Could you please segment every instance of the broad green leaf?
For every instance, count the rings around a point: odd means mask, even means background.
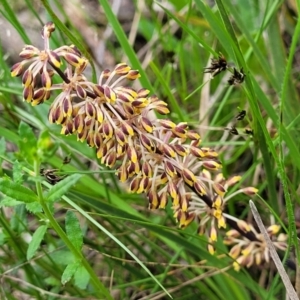
[[[18,184],[24,183],[23,182],[22,176],[23,178],[22,164],[17,160],[16,160],[13,165],[13,181]]]
[[[31,203],[27,203],[26,206],[27,211],[28,211],[35,214],[43,211],[42,206],[39,202],[33,202]]]
[[[49,255],[53,261],[54,261],[59,265],[66,266],[67,264],[71,264],[75,259],[73,253],[68,250],[59,250],[54,252],[53,252],[49,254]]]
[[[33,162],[37,153],[37,140],[33,132],[31,127],[27,124],[23,122],[21,122],[19,126],[19,130],[18,131],[20,138],[18,145],[19,145],[20,153],[22,158],[24,158],[30,162]]]
[[[22,202],[21,202],[9,197],[5,197],[2,201],[1,199],[0,206],[1,207],[12,207],[22,204]]]
[[[26,258],[27,256],[27,260],[29,260],[34,256],[42,241],[47,230],[47,226],[46,225],[42,225],[36,230],[32,237],[32,239],[30,243],[28,248]]]
[[[46,283],[48,284],[46,285],[54,286],[58,286],[60,285],[60,281],[53,277],[47,277],[49,278],[45,278],[44,281]]]
[[[66,215],[66,233],[70,241],[72,242],[76,249],[80,251],[83,243],[83,237],[82,230],[81,230],[79,222],[74,212],[69,210]]]
[[[68,264],[64,271],[62,275],[61,282],[64,285],[71,280],[71,279],[80,265],[80,263],[79,261],[75,261],[75,262]]]
[[[90,280],[90,278],[89,274],[86,270],[81,264],[76,271],[74,275],[74,277],[75,285],[79,288],[85,290]]]
[[[47,194],[45,196],[46,201],[52,202],[60,200],[61,197],[66,194],[69,189],[81,178],[81,175],[79,174],[74,174],[69,176],[68,176],[58,183],[51,187]]]
[[[7,179],[0,178],[0,192],[7,196],[13,198],[18,201],[22,202],[27,203],[38,201],[38,197],[37,196],[33,191],[26,187],[11,181]]]

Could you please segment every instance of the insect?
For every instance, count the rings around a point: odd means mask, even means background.
[[[66,156],[63,160],[63,164],[66,165],[64,164],[69,164],[71,161],[71,157],[70,156]]]
[[[244,80],[246,75],[245,74],[242,67],[239,72],[235,67],[233,70],[233,75],[229,78],[228,83],[230,85],[236,85],[241,84]]]
[[[253,136],[254,134],[253,130],[249,128],[245,128],[244,130],[247,135],[249,135]]]
[[[238,135],[239,134],[237,129],[236,128],[232,126],[233,127],[229,128],[231,134],[236,135]]]
[[[54,185],[66,177],[66,175],[64,176],[59,176],[56,174],[54,173],[58,171],[58,169],[47,169],[41,168],[40,171],[40,175],[44,176],[49,183],[53,185]]]
[[[246,111],[245,110],[241,110],[243,111],[239,111],[241,112],[235,117],[237,121],[239,121],[243,120],[246,115]]]
[[[225,58],[221,53],[218,58],[213,58],[211,59],[211,63],[210,67],[204,68],[205,69],[204,73],[211,73],[211,76],[214,77],[223,71],[225,71],[227,68],[227,62]]]

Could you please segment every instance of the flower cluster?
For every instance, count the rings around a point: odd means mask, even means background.
[[[225,58],[221,53],[218,58],[212,58],[211,61],[211,66],[205,68],[204,73],[210,73],[212,78],[216,76],[220,73],[224,71],[228,68],[227,62]]]
[[[217,152],[209,148],[201,146],[201,137],[195,130],[191,130],[185,122],[177,124],[168,119],[155,119],[152,111],[164,115],[170,113],[166,103],[154,95],[150,96],[148,89],[135,90],[125,82],[137,80],[141,76],[137,70],[132,70],[126,63],[120,63],[112,70],[102,70],[97,83],[89,81],[84,74],[88,62],[75,46],[63,46],[51,51],[49,39],[55,28],[51,22],[44,26],[42,33],[44,41],[44,49],[40,50],[31,45],[26,45],[19,55],[23,60],[13,66],[11,72],[12,76],[21,76],[24,88],[23,97],[26,102],[37,105],[49,99],[52,91],[61,91],[50,106],[48,117],[50,122],[62,125],[61,134],[67,135],[75,134],[78,140],[94,148],[101,163],[115,170],[120,181],[127,183],[129,192],[146,194],[149,201],[149,209],[165,208],[169,200],[173,209],[175,218],[181,228],[186,227],[195,219],[199,225],[199,234],[207,234],[209,239],[209,252],[214,253],[213,243],[217,240],[217,228],[226,228],[226,223],[237,224],[238,220],[225,212],[226,202],[240,192],[251,196],[258,192],[254,187],[243,188],[231,194],[227,191],[241,179],[237,175],[226,180],[218,171],[222,168]],[[213,67],[207,70],[215,75],[226,69],[226,61],[221,56],[218,60],[213,60]],[[53,76],[59,76],[61,83],[54,83]]]
[[[211,61],[211,65],[208,67],[204,68],[204,73],[209,73],[211,74],[211,78],[213,78],[222,72],[227,70],[228,68],[232,73],[232,74],[228,81],[229,86],[230,85],[238,85],[244,82],[246,76],[242,67],[239,72],[235,67],[233,69],[229,67],[229,65],[227,62],[225,57],[221,54],[220,54],[218,58],[212,58]]]
[[[267,244],[264,239],[262,234],[257,232],[253,226],[243,221],[240,221],[240,228],[244,231],[252,234],[255,238],[251,240],[241,235],[241,233],[234,229],[228,231],[224,240],[224,244],[232,246],[229,254],[235,261],[233,264],[234,269],[238,271],[241,266],[251,267],[253,264],[258,265],[262,265],[264,262],[269,263],[270,259],[270,251]],[[274,246],[278,249],[284,251],[287,249],[287,235],[279,232],[281,227],[277,225],[271,225],[266,229],[272,241]]]

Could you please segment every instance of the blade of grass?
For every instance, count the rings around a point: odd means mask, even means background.
[[[268,188],[270,199],[273,199],[273,204],[277,207],[276,211],[278,211],[278,204],[276,198],[275,176],[273,172],[274,168],[269,156],[268,146],[274,158],[278,163],[278,158],[272,141],[266,128],[260,112],[252,84],[252,81],[246,79],[246,86],[249,92],[247,92],[250,104],[254,118],[253,123],[254,132],[256,132],[256,140],[259,144],[263,159],[266,171],[267,178],[269,183]],[[222,18],[224,25],[229,33],[231,42],[235,45],[234,50],[237,52],[236,55],[240,65],[246,69],[246,64],[240,49],[239,44],[224,6],[222,0],[216,0],[217,5],[220,11],[221,18]]]
[[[298,262],[298,265],[300,265],[300,250],[297,235],[297,231],[293,206],[289,191],[288,180],[286,176],[284,163],[285,161],[285,157],[283,145],[284,135],[283,128],[285,129],[284,121],[281,121],[279,129],[279,140],[280,162],[280,167],[283,187],[285,198],[288,217],[289,231],[289,237],[290,241],[293,240],[296,250],[296,254]],[[283,83],[282,87],[280,103],[280,111],[281,117],[286,109],[286,105],[288,90],[289,83],[290,81],[292,68],[294,57],[298,43],[300,32],[300,19],[298,18],[294,33],[293,32],[292,42],[289,50],[289,54],[284,75]],[[298,9],[300,9],[300,0],[297,0]],[[294,159],[298,160],[299,156]]]
[[[230,11],[230,12],[234,18],[234,20],[240,30],[241,30],[252,49],[254,54],[256,55],[258,61],[261,65],[261,70],[266,72],[265,73],[265,74],[270,82],[277,92],[279,91],[280,87],[280,83],[279,79],[274,76],[272,72],[269,71],[270,66],[265,56],[261,51],[257,43],[257,38],[260,36],[256,36],[256,40],[253,39],[250,33],[247,28],[247,25],[243,23],[242,17],[237,11],[234,5],[229,1],[226,4],[226,5]],[[277,11],[273,10],[273,14]],[[266,23],[262,25],[266,25]]]
[[[29,38],[26,33],[23,27],[20,23],[16,16],[16,14],[12,9],[8,3],[7,0],[2,0],[1,3],[4,9],[5,10],[0,10],[0,11],[4,18],[6,18],[13,26],[18,32],[23,40],[25,42],[23,43],[29,44],[31,43]]]
[[[200,44],[203,48],[214,56],[217,57],[218,55],[218,53],[214,51],[212,47],[205,42],[203,38],[202,40],[201,37],[195,34],[193,30],[191,29],[183,22],[178,18],[171,12],[158,2],[156,2],[165,12],[165,13],[177,22],[181,27],[184,30]]]
[[[63,199],[70,205],[79,212],[88,220],[104,233],[118,245],[123,249],[141,266],[149,275],[162,289],[172,300],[172,297],[164,287],[151,272],[142,262],[133,252],[129,249],[118,239],[112,234],[104,227],[96,221],[80,207],[68,198],[68,197],[64,196]]]
[[[255,100],[255,96],[251,82],[252,81],[248,81],[247,87],[249,88],[249,97],[250,103],[254,111],[259,125],[263,132],[259,131],[259,138],[260,148],[264,158],[264,162],[268,168],[269,175],[267,174],[271,179],[273,176],[271,166],[269,163],[269,157],[266,145],[268,144],[269,148],[278,167],[279,172],[281,180],[283,185],[283,189],[286,200],[287,206],[287,211],[289,223],[289,244],[293,244],[297,250],[297,257],[299,257],[299,247],[297,239],[297,234],[295,224],[293,209],[290,196],[289,191],[287,184],[286,174],[283,159],[278,158],[275,148],[263,122],[259,109]],[[216,0],[218,6],[220,10],[221,16],[225,25],[230,33],[233,40],[236,44],[239,51],[238,43],[227,13],[223,4],[222,0]],[[245,65],[242,54],[236,56],[242,58],[242,62],[244,66]],[[274,186],[270,191],[271,193],[275,192],[276,197],[276,190]],[[299,26],[300,31],[300,21],[298,20],[297,26]],[[283,132],[283,125],[279,127]],[[289,69],[286,70],[290,71]],[[287,71],[288,76],[289,74]]]
[[[255,220],[259,228],[261,233],[262,233],[267,244],[272,258],[274,262],[282,280],[286,288],[287,293],[289,296],[291,300],[299,300],[299,299],[294,289],[288,276],[278,255],[274,245],[269,236],[268,232],[267,232],[259,214],[255,205],[251,199],[249,202],[251,210],[253,214]]]
[[[155,75],[163,87],[167,95],[171,105],[173,114],[174,113],[177,114],[179,120],[180,119],[182,121],[186,121],[186,118],[183,112],[182,107],[181,109],[173,94],[171,90],[170,91],[170,86],[167,84],[165,79],[162,75],[160,71],[154,62],[150,62],[150,66],[152,69]]]
[[[108,1],[106,0],[98,0],[100,4],[101,4],[107,18],[108,22],[108,24],[112,27],[117,38],[123,50],[127,56],[133,68],[138,69],[141,75],[140,81],[143,87],[149,89],[153,94],[154,90],[145,72],[142,67],[140,62],[137,56],[129,42],[117,18],[114,14]]]

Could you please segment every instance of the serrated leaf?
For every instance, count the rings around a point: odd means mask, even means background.
[[[66,194],[69,189],[81,178],[81,175],[79,174],[74,174],[65,178],[61,181],[56,184],[50,188],[48,192],[45,196],[46,201],[53,202],[59,200],[62,196]]]
[[[5,197],[5,198],[1,200],[0,205],[0,207],[12,207],[22,204],[22,202],[21,202],[9,197]]]
[[[33,161],[34,157],[36,156],[37,148],[37,140],[33,132],[31,127],[27,124],[21,121],[18,131],[20,139],[18,144],[22,156],[26,158],[29,161]]]
[[[88,284],[90,279],[90,275],[89,274],[86,270],[81,264],[76,271],[74,275],[74,277],[75,285],[79,288],[85,290]]]
[[[27,203],[38,201],[38,197],[37,196],[33,191],[26,187],[19,184],[3,178],[0,178],[0,192],[7,196],[13,198],[18,201],[22,202]]]
[[[47,226],[46,225],[42,225],[37,229],[33,235],[27,251],[27,260],[29,260],[34,256],[42,241],[47,230]]]
[[[13,165],[13,180],[14,182],[19,184],[23,183],[23,181],[22,176],[23,178],[22,164],[17,160],[16,160]]]
[[[39,202],[34,202],[26,204],[26,207],[27,211],[28,211],[35,214],[43,211],[42,206]]]
[[[83,237],[82,230],[81,230],[79,222],[74,212],[73,212],[69,210],[66,215],[66,233],[69,239],[72,243],[76,249],[81,250],[81,249],[83,242]]]
[[[80,265],[80,263],[79,261],[75,261],[75,262],[68,264],[64,271],[62,275],[61,282],[64,286],[68,281],[70,281],[73,276]]]

